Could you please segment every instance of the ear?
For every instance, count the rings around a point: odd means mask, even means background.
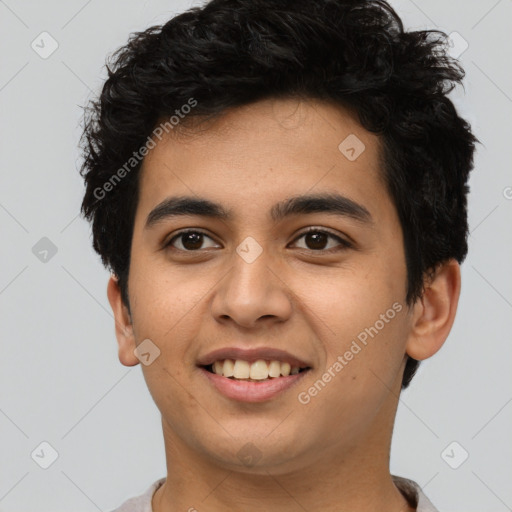
[[[406,351],[409,356],[417,360],[423,360],[432,356],[441,348],[448,336],[453,324],[457,308],[461,284],[460,267],[457,261],[452,259],[438,267],[433,275],[426,284],[423,296],[417,300],[413,308],[412,328],[406,346]]]
[[[115,323],[115,330],[119,348],[118,354],[120,362],[126,366],[134,366],[140,362],[134,353],[136,346],[134,333],[130,315],[128,308],[123,302],[121,295],[121,291],[116,276],[112,275],[109,280],[107,287],[107,295],[114,315]]]

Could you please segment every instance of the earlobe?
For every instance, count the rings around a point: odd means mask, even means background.
[[[411,332],[406,347],[406,351],[409,356],[417,360],[424,360],[435,354],[444,344],[453,325],[457,308],[461,284],[460,267],[457,261],[452,259],[445,263],[438,266],[434,274],[425,285],[425,290],[422,297],[418,299],[413,309]]]
[[[131,317],[127,307],[122,301],[121,292],[116,275],[111,275],[107,287],[107,296],[112,309],[115,321],[115,331],[118,344],[118,349],[119,359],[122,364],[126,366],[135,366],[140,362],[134,353],[136,346]]]

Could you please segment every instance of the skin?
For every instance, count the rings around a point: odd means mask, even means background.
[[[168,134],[144,159],[133,235],[129,281],[130,310],[123,304],[115,276],[108,283],[108,297],[115,316],[120,362],[128,367],[140,363],[133,350],[147,337],[161,350],[160,356],[142,370],[152,396],[161,413],[168,471],[166,483],[153,495],[153,511],[284,511],[412,511],[392,481],[389,471],[389,447],[407,353],[420,361],[438,352],[452,327],[460,291],[460,268],[454,260],[440,266],[420,299],[411,307],[406,306],[406,271],[402,232],[395,208],[384,185],[379,160],[379,137],[365,130],[347,109],[315,100],[265,100],[226,113],[199,131]],[[204,377],[195,363],[206,352],[227,346],[276,347],[310,363],[312,368],[297,385],[264,403],[244,403],[223,397]],[[273,223],[267,215],[273,204],[295,195],[336,191],[368,209],[374,223],[366,223],[322,212],[298,215]],[[149,212],[166,197],[191,194],[218,202],[235,213],[232,222],[192,215],[162,220],[149,229],[144,228]],[[307,405],[298,401],[298,393],[308,390],[365,329],[373,325],[395,302],[404,306]],[[207,234],[194,253],[184,237],[174,240],[174,249],[162,245],[183,228],[195,228]],[[250,265],[236,253],[236,248],[248,235],[257,241],[264,252]],[[349,161],[337,147],[351,133],[365,143],[365,151],[354,161]],[[311,226],[353,242],[349,249],[329,237],[321,250],[302,231]],[[249,442],[260,457],[255,465],[245,466],[236,454]]]

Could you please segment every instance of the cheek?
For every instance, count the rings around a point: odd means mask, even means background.
[[[330,429],[335,429],[343,423],[347,437],[357,436],[359,431],[372,422],[384,403],[388,403],[390,394],[396,392],[396,384],[404,358],[407,323],[405,306],[397,302],[382,305],[368,301],[367,306],[359,309],[352,304],[339,313],[336,337],[331,336],[327,361],[308,388],[299,390],[306,394],[301,396],[302,400],[306,399],[311,402],[309,412],[323,418],[320,422],[326,425],[326,440],[330,435]]]
[[[140,238],[135,235],[132,244],[129,279],[129,292],[133,329],[136,344],[139,345],[148,338],[156,347],[151,346],[153,361],[149,364],[140,365],[150,393],[160,410],[166,410],[165,407],[181,407],[180,402],[187,399],[175,391],[180,388],[179,382],[183,380],[184,364],[170,364],[183,361],[184,341],[190,338],[184,334],[180,318],[186,318],[186,312],[192,308],[185,302],[188,295],[183,293],[183,277],[171,275],[168,266],[164,266],[162,262],[148,251],[142,249],[143,244]]]
[[[317,314],[317,332],[325,349],[326,356],[321,369],[336,375],[329,387],[332,392],[333,407],[340,404],[339,396],[350,389],[351,395],[362,399],[375,388],[375,400],[381,394],[375,386],[384,391],[394,383],[403,360],[408,330],[404,289],[405,277],[404,269],[399,266],[393,267],[389,261],[380,261],[376,258],[373,262],[368,261],[366,265],[340,273],[337,279],[324,280],[321,288],[323,292],[313,295],[314,303],[309,303]]]
[[[197,401],[193,398],[193,389],[188,390],[187,381],[190,369],[188,365],[192,358],[190,354],[192,346],[191,342],[195,337],[199,326],[198,317],[201,298],[212,283],[201,285],[201,279],[191,279],[182,272],[172,271],[169,266],[163,267],[154,261],[144,260],[140,257],[133,258],[130,273],[130,297],[132,301],[132,320],[137,345],[146,339],[150,339],[158,348],[160,352],[150,365],[140,365],[146,382],[153,399],[161,411],[189,411],[194,414],[200,414]],[[171,414],[165,418],[177,432],[183,428],[178,417]]]
[[[402,281],[406,278],[399,272],[392,274],[376,265],[368,263],[367,270],[363,267],[349,271],[345,269],[340,270],[338,277],[332,274],[330,279],[324,279],[321,286],[321,291],[314,293],[309,292],[308,301],[321,318],[333,337],[343,340],[352,339],[362,332],[378,323],[377,327],[381,329],[383,325],[394,323],[399,309],[405,309],[403,302],[405,298]],[[394,303],[398,304],[393,308]]]
[[[200,279],[170,266],[161,261],[142,254],[133,254],[131,263],[129,287],[131,306],[132,304],[134,329],[138,340],[146,337],[168,343],[169,338],[178,338],[175,334],[176,329],[181,323],[180,319],[185,319],[198,303],[207,288],[207,282],[203,286]]]

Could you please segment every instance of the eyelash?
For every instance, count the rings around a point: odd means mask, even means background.
[[[344,239],[324,229],[312,227],[301,233],[292,241],[295,242],[309,233],[324,234],[329,235],[327,236],[334,239],[339,243],[341,247],[328,249],[321,249],[317,250],[311,249],[301,249],[314,253],[326,253],[328,254],[348,249],[354,247],[351,243]],[[207,233],[197,229],[189,229],[180,232],[173,236],[169,241],[165,243],[163,249],[168,248],[177,251],[192,253],[201,251],[200,249],[194,250],[185,250],[176,248],[172,246],[173,242],[183,236],[191,233],[203,235],[213,240]]]

